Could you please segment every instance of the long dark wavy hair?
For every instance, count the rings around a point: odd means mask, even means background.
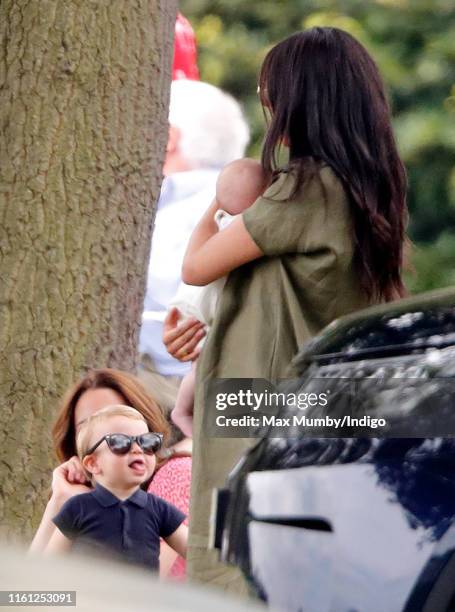
[[[290,36],[271,49],[264,60],[259,77],[259,92],[264,111],[268,110],[270,117],[262,154],[262,164],[266,173],[273,174],[279,169],[278,154],[282,142],[288,147],[290,166],[296,169],[296,192],[303,186],[305,170],[304,158],[309,156],[330,166],[341,181],[350,199],[353,217],[355,249],[354,260],[362,287],[371,301],[388,301],[403,296],[406,292],[401,276],[407,217],[406,196],[406,172],[398,153],[392,129],[390,111],[382,80],[376,65],[364,47],[348,33],[336,28],[316,27]]]

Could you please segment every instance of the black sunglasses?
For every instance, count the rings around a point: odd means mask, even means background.
[[[129,452],[134,442],[136,442],[145,454],[153,454],[161,448],[163,440],[163,434],[153,432],[149,432],[144,434],[133,436],[121,433],[108,434],[102,437],[101,439],[85,452],[84,456],[92,454],[104,440],[106,440],[108,447],[114,454],[123,455]]]

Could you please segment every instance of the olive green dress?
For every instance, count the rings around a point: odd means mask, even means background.
[[[237,569],[217,562],[217,552],[207,550],[212,488],[223,486],[227,475],[242,454],[255,440],[208,437],[202,429],[204,385],[212,378],[262,378],[273,380],[290,376],[289,364],[301,346],[333,319],[368,305],[353,266],[353,233],[349,202],[341,184],[331,169],[308,158],[305,165],[305,181],[297,196],[290,197],[295,185],[293,172],[283,172],[268,190],[242,215],[246,228],[265,256],[231,272],[219,301],[216,317],[197,365],[197,378],[194,414],[194,443],[188,562],[189,577],[238,593],[247,592]]]

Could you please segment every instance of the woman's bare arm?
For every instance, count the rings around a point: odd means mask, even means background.
[[[56,527],[45,549],[45,554],[58,554],[66,552],[71,549],[72,543],[66,536]]]
[[[42,519],[33,539],[29,549],[30,554],[36,552],[40,553],[44,551],[49,543],[56,529],[56,527],[52,521],[52,518],[57,515],[65,501],[57,499],[53,494],[46,506]]]
[[[206,212],[192,234],[183,262],[182,275],[184,282],[195,285],[205,285],[225,275],[234,269],[250,261],[262,257],[263,253],[255,243],[246,229],[242,217],[236,218],[225,230],[219,231],[214,219],[215,212],[219,208],[215,199],[211,206]],[[198,357],[199,351],[197,345],[205,333],[202,323],[191,319],[179,325],[179,311],[174,307],[167,315],[164,322],[163,341],[167,350],[173,357],[182,361],[192,361]]]
[[[237,217],[226,229],[219,231],[213,217],[219,206],[215,199],[211,206],[206,212],[196,227],[191,236],[184,259],[182,271],[182,278],[185,283],[192,285],[205,285],[227,274],[240,266],[263,256],[263,253],[249,234],[244,224],[242,216]]]
[[[41,522],[30,546],[29,552],[43,552],[47,546],[56,529],[52,520],[58,513],[65,502],[73,496],[82,493],[90,491],[90,487],[84,485],[85,477],[78,457],[73,457],[56,468],[53,473],[52,488],[52,494],[46,506]]]

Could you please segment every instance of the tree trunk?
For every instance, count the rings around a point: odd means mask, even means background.
[[[0,298],[0,523],[3,535],[29,534],[39,521],[54,459],[51,454],[50,429],[61,393],[87,368],[108,366],[134,370],[154,206],[158,195],[167,133],[167,115],[174,28],[178,0],[0,0],[0,12]]]

